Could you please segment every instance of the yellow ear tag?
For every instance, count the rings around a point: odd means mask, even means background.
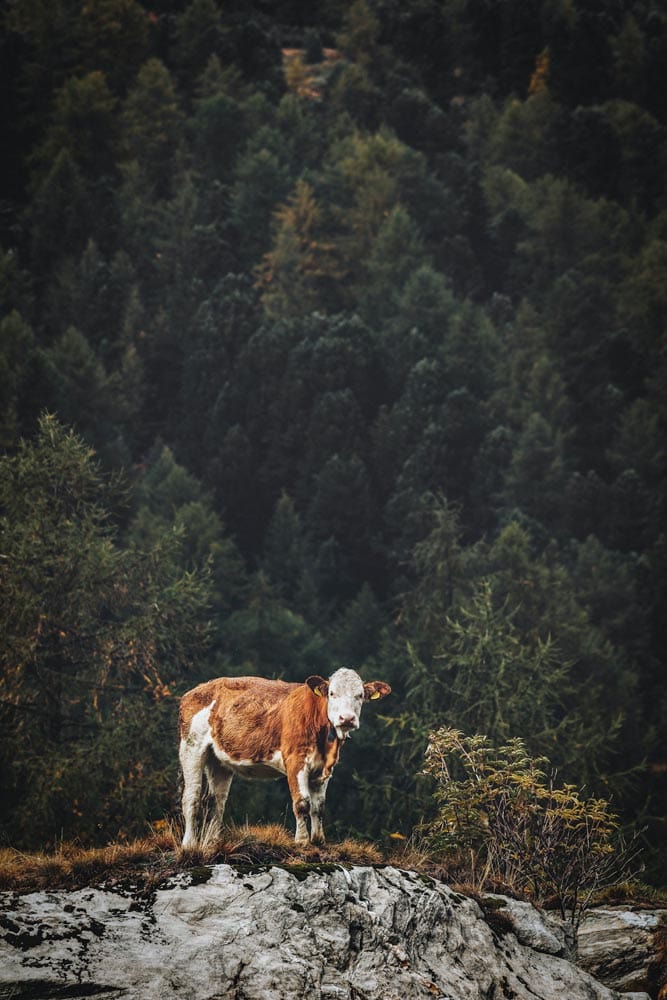
[[[314,693],[319,697],[323,697],[324,695],[322,691],[320,686],[313,688]]]
[[[381,693],[378,691],[374,691],[372,695],[370,696],[370,700],[376,700],[380,698],[381,698]]]

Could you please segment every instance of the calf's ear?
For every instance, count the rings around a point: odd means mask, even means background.
[[[365,700],[377,700],[386,696],[391,693],[391,688],[387,683],[380,681],[376,681],[372,682],[364,683],[364,694]]]
[[[328,693],[329,682],[320,676],[316,675],[312,675],[306,679],[305,684],[310,687],[314,694],[319,697],[326,697]]]

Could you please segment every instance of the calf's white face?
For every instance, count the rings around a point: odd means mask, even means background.
[[[329,680],[327,709],[329,721],[334,728],[339,739],[344,739],[350,732],[359,728],[359,718],[365,695],[364,684],[356,672],[347,668],[342,668],[334,672]]]

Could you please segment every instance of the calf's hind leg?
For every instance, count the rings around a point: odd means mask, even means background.
[[[185,850],[197,847],[197,813],[201,802],[202,782],[207,752],[207,748],[202,746],[195,740],[190,738],[180,740],[179,755],[184,784],[182,800],[182,808],[185,826],[182,846]]]
[[[216,836],[220,836],[222,832],[222,826],[225,808],[233,776],[232,772],[219,763],[210,753],[205,765],[205,771],[209,789],[215,801],[215,830]]]

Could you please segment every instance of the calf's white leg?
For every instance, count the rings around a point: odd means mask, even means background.
[[[221,835],[225,807],[233,777],[233,772],[221,765],[209,756],[205,768],[209,789],[215,801],[215,820],[217,837]]]
[[[308,778],[308,769],[305,764],[299,769],[287,764],[287,777],[296,824],[295,842],[300,844],[309,842],[307,819],[310,814],[310,792]]]
[[[197,813],[201,802],[202,782],[207,749],[188,739],[180,742],[179,755],[184,785],[182,800],[182,808],[185,825],[182,847],[186,849],[196,848],[197,844],[197,831],[196,827]]]
[[[187,849],[197,847],[197,830],[196,826],[197,814],[201,800],[203,775],[211,743],[209,724],[209,715],[215,701],[194,715],[190,721],[187,737],[180,739],[179,756],[184,783],[182,801],[182,805],[185,827],[182,846]]]
[[[310,784],[310,814],[311,828],[310,839],[313,844],[321,844],[325,843],[323,821],[326,792],[329,779],[320,779]]]

